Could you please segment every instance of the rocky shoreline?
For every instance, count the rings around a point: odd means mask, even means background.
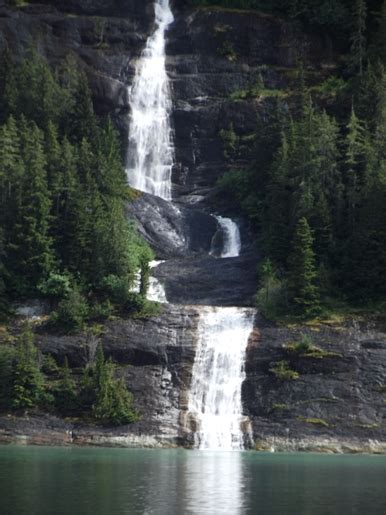
[[[127,433],[121,429],[113,432],[109,429],[103,430],[87,427],[77,427],[76,425],[44,416],[20,417],[0,417],[0,445],[7,445],[56,446],[124,448],[150,448],[154,449],[189,448],[177,438],[167,438],[160,435],[138,434],[128,431]],[[366,454],[381,455],[386,454],[386,441],[368,438],[352,438],[317,436],[297,439],[272,436],[267,436],[255,442],[255,447],[248,451],[267,453],[292,453],[349,454]]]

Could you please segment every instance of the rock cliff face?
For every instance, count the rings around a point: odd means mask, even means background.
[[[383,321],[375,320],[371,323],[355,323],[322,325],[314,327],[282,328],[272,327],[261,321],[255,339],[250,343],[247,361],[247,379],[244,384],[243,394],[246,410],[252,420],[255,439],[258,445],[281,449],[328,450],[338,452],[358,450],[362,444],[366,448],[380,451],[385,449],[386,426],[385,393],[386,345]],[[310,336],[315,346],[323,352],[294,352],[289,344],[300,341],[305,334]],[[271,371],[282,361],[287,361],[289,369],[299,373],[298,379],[282,380]]]
[[[128,207],[128,214],[136,220],[140,231],[155,249],[158,259],[168,259],[153,272],[164,285],[169,300],[177,305],[165,305],[160,316],[147,320],[124,320],[109,323],[105,328],[104,343],[106,354],[113,356],[134,395],[137,408],[142,414],[141,422],[115,430],[97,430],[52,418],[16,419],[6,417],[0,418],[0,441],[12,441],[17,436],[36,443],[64,443],[131,445],[176,445],[190,442],[190,436],[183,424],[195,350],[200,304],[244,306],[253,305],[258,254],[252,244],[247,224],[240,220],[243,245],[240,257],[221,262],[208,255],[218,226],[211,214],[216,208],[213,201],[217,181],[228,167],[243,165],[247,156],[241,153],[227,160],[220,132],[232,126],[241,141],[255,132],[257,112],[267,118],[273,106],[272,97],[244,100],[236,93],[253,88],[260,79],[268,89],[283,90],[291,86],[299,52],[310,74],[322,74],[334,65],[334,54],[324,40],[299,33],[281,20],[265,15],[215,10],[190,11],[182,0],[174,0],[176,20],[168,34],[167,67],[173,89],[174,109],[172,114],[176,157],[173,175],[175,206],[143,193]],[[261,448],[385,451],[386,334],[381,325],[371,331],[356,326],[284,329],[258,320],[249,345],[243,394],[245,412],[251,420],[254,436]],[[128,92],[138,58],[153,24],[153,3],[149,0],[41,0],[17,9],[0,3],[0,51],[8,47],[17,58],[23,56],[32,40],[51,63],[56,64],[70,52],[75,53],[90,78],[96,108],[100,114],[111,114],[121,132],[123,143],[127,142],[129,113]],[[85,338],[40,334],[38,342],[43,352],[53,354],[61,362],[66,354],[73,368],[82,365],[87,357]],[[326,352],[323,356],[295,356],[282,346],[299,339],[302,332],[311,332],[315,344]],[[283,360],[300,375],[297,380],[280,381],[271,370]]]

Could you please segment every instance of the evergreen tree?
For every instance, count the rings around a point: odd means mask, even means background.
[[[111,360],[104,361],[102,350],[98,350],[96,365],[96,381],[97,387],[96,400],[93,406],[93,414],[95,418],[103,423],[118,425],[127,424],[134,422],[138,419],[138,415],[132,406],[133,400],[132,394],[128,391],[123,379],[114,379],[115,367]]]
[[[4,244],[6,248],[14,244],[15,230],[14,224],[17,220],[21,209],[25,168],[21,155],[21,147],[18,129],[14,118],[10,116],[5,124],[0,129],[0,223],[3,229]]]
[[[266,249],[269,256],[276,262],[282,264],[286,262],[290,237],[290,227],[289,223],[290,203],[289,176],[290,170],[289,147],[286,134],[282,133],[281,145],[276,154],[266,189],[265,208],[262,225],[263,233],[262,239],[265,243]]]
[[[289,259],[289,272],[288,283],[290,299],[294,302],[295,312],[309,316],[317,313],[319,306],[319,293],[316,284],[317,274],[316,270],[315,255],[313,249],[313,238],[312,233],[306,218],[302,217],[299,221],[297,225],[293,240],[292,248],[292,252]]]
[[[354,9],[353,29],[351,39],[351,50],[353,63],[360,76],[363,76],[364,63],[366,52],[366,34],[367,6],[365,0],[355,0]]]
[[[79,403],[76,384],[73,378],[72,379],[71,369],[69,368],[68,359],[66,355],[63,368],[61,372],[62,376],[60,380],[57,385],[55,393],[55,405],[61,414],[66,415],[71,415],[79,409]]]
[[[359,181],[360,175],[366,165],[365,160],[365,137],[364,139],[365,130],[363,125],[356,115],[353,108],[347,130],[345,156],[346,188],[348,228],[351,234],[355,225],[355,217],[359,200]]]
[[[375,53],[377,58],[381,59],[382,63],[386,66],[386,42],[385,38],[386,30],[386,1],[383,1],[380,12],[378,20],[378,24],[379,24],[377,32],[375,39]]]
[[[3,235],[3,231],[0,227],[0,322],[5,320],[9,312],[9,305],[6,285],[7,281],[8,283],[9,275],[6,268],[5,261],[6,256],[5,251],[4,240]]]
[[[67,125],[67,136],[73,143],[80,142],[84,138],[93,144],[95,149],[99,141],[99,133],[92,101],[91,93],[86,75],[81,72],[73,95],[73,110],[66,115],[68,120]]]
[[[16,358],[13,371],[12,407],[18,409],[32,408],[40,404],[44,398],[44,381],[43,376],[40,370],[39,359],[39,355],[34,343],[34,337],[30,327],[26,326],[17,341]]]
[[[43,135],[34,122],[29,125],[23,124],[21,129],[22,137],[23,156],[26,169],[23,187],[23,198],[19,216],[17,261],[17,269],[13,272],[19,276],[24,283],[26,290],[35,288],[41,279],[47,276],[53,268],[55,259],[52,247],[52,241],[49,234],[51,201],[47,183],[46,160],[43,145]]]

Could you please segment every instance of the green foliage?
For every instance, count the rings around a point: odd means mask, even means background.
[[[38,290],[46,297],[52,299],[62,299],[68,296],[71,291],[71,287],[72,279],[70,275],[66,273],[62,274],[51,272],[47,278],[41,282],[38,286]]]
[[[290,381],[299,379],[299,373],[291,369],[288,361],[283,361],[278,362],[274,367],[273,367],[269,370],[278,380],[283,381]]]
[[[41,370],[44,374],[49,375],[55,375],[58,373],[59,369],[58,365],[55,359],[52,355],[48,354],[43,357]]]
[[[59,303],[56,311],[51,313],[50,318],[51,323],[60,327],[69,332],[79,331],[83,329],[84,325],[89,313],[89,306],[85,298],[80,291],[78,287],[75,284],[68,294]]]
[[[111,360],[105,361],[102,348],[103,347],[99,346],[96,359],[94,383],[96,388],[96,398],[92,409],[93,415],[95,418],[105,424],[121,425],[131,423],[138,420],[138,415],[132,406],[133,400],[132,394],[128,391],[123,379],[114,379],[115,367]]]
[[[97,297],[105,278],[113,275],[130,289],[136,273],[140,270],[144,272],[153,255],[148,245],[140,238],[133,225],[126,220],[125,205],[129,198],[118,135],[110,119],[99,121],[95,114],[87,76],[79,69],[76,59],[70,55],[55,72],[31,47],[26,59],[14,64],[7,53],[3,58],[4,75],[0,81],[0,90],[3,94],[0,105],[0,248],[0,312],[6,312],[7,302],[25,296],[42,295],[56,303],[61,302],[55,313],[67,328],[80,328],[86,312],[84,301],[80,300],[79,295],[87,296],[100,307],[107,299]],[[77,317],[72,309],[70,297],[81,310]],[[74,288],[72,276],[79,286]]]
[[[16,353],[13,371],[11,403],[12,407],[16,409],[26,409],[35,407],[48,400],[47,396],[44,389],[44,378],[40,368],[38,351],[34,345],[34,337],[30,328],[27,325],[17,340],[16,347]]]
[[[311,336],[307,334],[303,334],[299,342],[298,342],[294,344],[287,344],[285,348],[292,351],[300,354],[309,352],[310,350],[314,348],[313,342]]]
[[[11,405],[13,382],[13,367],[16,355],[15,348],[9,345],[1,345],[0,348],[0,410],[4,410],[8,409]]]
[[[260,285],[256,298],[256,303],[258,308],[264,316],[270,319],[276,319],[284,310],[287,298],[287,293],[283,284],[279,279],[277,270],[269,258],[264,260],[259,267]]]
[[[294,236],[292,253],[289,259],[289,277],[288,284],[290,300],[294,303],[294,310],[306,316],[311,316],[316,314],[319,310],[319,295],[316,283],[315,255],[313,251],[313,239],[311,231],[306,218],[302,217],[299,221]]]
[[[356,67],[360,76],[362,76],[366,51],[366,29],[367,7],[366,0],[355,0],[354,5],[354,14],[353,27],[351,39],[351,58],[355,67]]]
[[[76,383],[72,377],[71,370],[69,367],[67,356],[64,362],[64,366],[61,371],[61,379],[56,385],[54,390],[55,406],[61,415],[71,415],[77,412],[80,407],[80,405]]]
[[[219,135],[223,142],[224,150],[224,157],[229,158],[234,157],[236,153],[238,144],[238,138],[234,130],[232,122],[227,129],[222,129],[219,134]]]

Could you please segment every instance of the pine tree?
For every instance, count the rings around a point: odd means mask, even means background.
[[[2,72],[0,79],[0,124],[5,122],[9,115],[8,108],[8,104],[6,96],[6,84],[9,76],[12,71],[12,63],[10,51],[7,47],[3,53],[0,59],[0,68]]]
[[[22,204],[20,215],[19,250],[19,258],[18,269],[25,282],[30,288],[34,288],[40,280],[48,276],[54,265],[55,259],[52,247],[52,240],[49,234],[51,201],[47,183],[46,160],[43,145],[43,135],[34,122],[23,129],[22,139],[23,147],[23,155],[26,169]]]
[[[57,167],[54,172],[51,172],[51,184],[50,188],[52,201],[52,213],[51,234],[54,240],[54,246],[62,264],[67,267],[69,266],[70,250],[76,236],[78,220],[77,219],[77,202],[81,188],[78,175],[78,160],[75,146],[74,148],[65,136],[60,146]]]
[[[289,272],[288,283],[290,298],[294,303],[294,311],[306,316],[310,316],[316,313],[319,307],[319,293],[316,284],[317,273],[316,270],[315,255],[313,249],[313,238],[312,233],[306,218],[302,217],[299,221],[297,225],[293,240],[292,248],[292,252],[289,259]]]
[[[287,257],[290,238],[290,223],[289,219],[290,207],[289,175],[290,171],[290,151],[287,136],[283,131],[281,139],[281,145],[276,153],[275,159],[271,169],[271,173],[268,179],[266,189],[265,206],[262,225],[263,235],[262,239],[265,243],[266,251],[269,256],[277,263],[284,264]]]
[[[115,367],[111,360],[104,361],[103,350],[100,345],[97,352],[97,358],[95,368],[96,399],[92,409],[94,417],[104,423],[119,425],[131,423],[138,420],[138,414],[132,407],[133,399],[132,394],[128,391],[123,379],[114,379]]]
[[[96,148],[99,141],[99,133],[92,100],[91,93],[86,75],[81,72],[74,94],[73,111],[68,114],[67,131],[67,135],[71,142],[76,143],[80,143],[84,137],[86,139]]]
[[[12,241],[12,236],[14,236],[14,224],[20,212],[22,199],[22,186],[24,178],[25,168],[21,155],[21,147],[18,129],[14,118],[10,116],[5,124],[0,129],[0,223],[4,230],[4,236],[6,246],[8,241]]]
[[[364,63],[366,52],[366,36],[367,6],[365,0],[355,0],[354,11],[353,31],[351,38],[351,51],[353,64],[361,77],[363,75]]]
[[[77,392],[76,384],[72,376],[71,369],[69,368],[68,359],[66,355],[64,362],[64,365],[62,369],[62,376],[60,381],[58,382],[55,393],[55,403],[56,407],[62,415],[70,415],[77,411],[79,407],[79,402]]]
[[[355,223],[355,217],[359,200],[359,188],[360,184],[359,180],[365,166],[365,141],[364,136],[365,130],[363,125],[356,115],[353,107],[350,119],[347,129],[345,156],[346,194],[347,202],[347,215],[349,231],[352,233]]]
[[[38,352],[34,344],[34,337],[30,327],[26,326],[18,339],[17,344],[16,358],[13,373],[12,406],[17,409],[31,408],[37,406],[44,399],[44,381],[43,376],[40,370]]]
[[[6,258],[5,247],[4,242],[3,231],[0,226],[0,321],[5,321],[10,311],[8,299],[7,289],[6,285],[9,280],[9,275],[6,266]]]
[[[383,64],[386,65],[386,43],[385,39],[386,29],[386,1],[383,1],[380,12],[378,20],[379,25],[375,39],[375,49],[376,57],[382,60]]]

